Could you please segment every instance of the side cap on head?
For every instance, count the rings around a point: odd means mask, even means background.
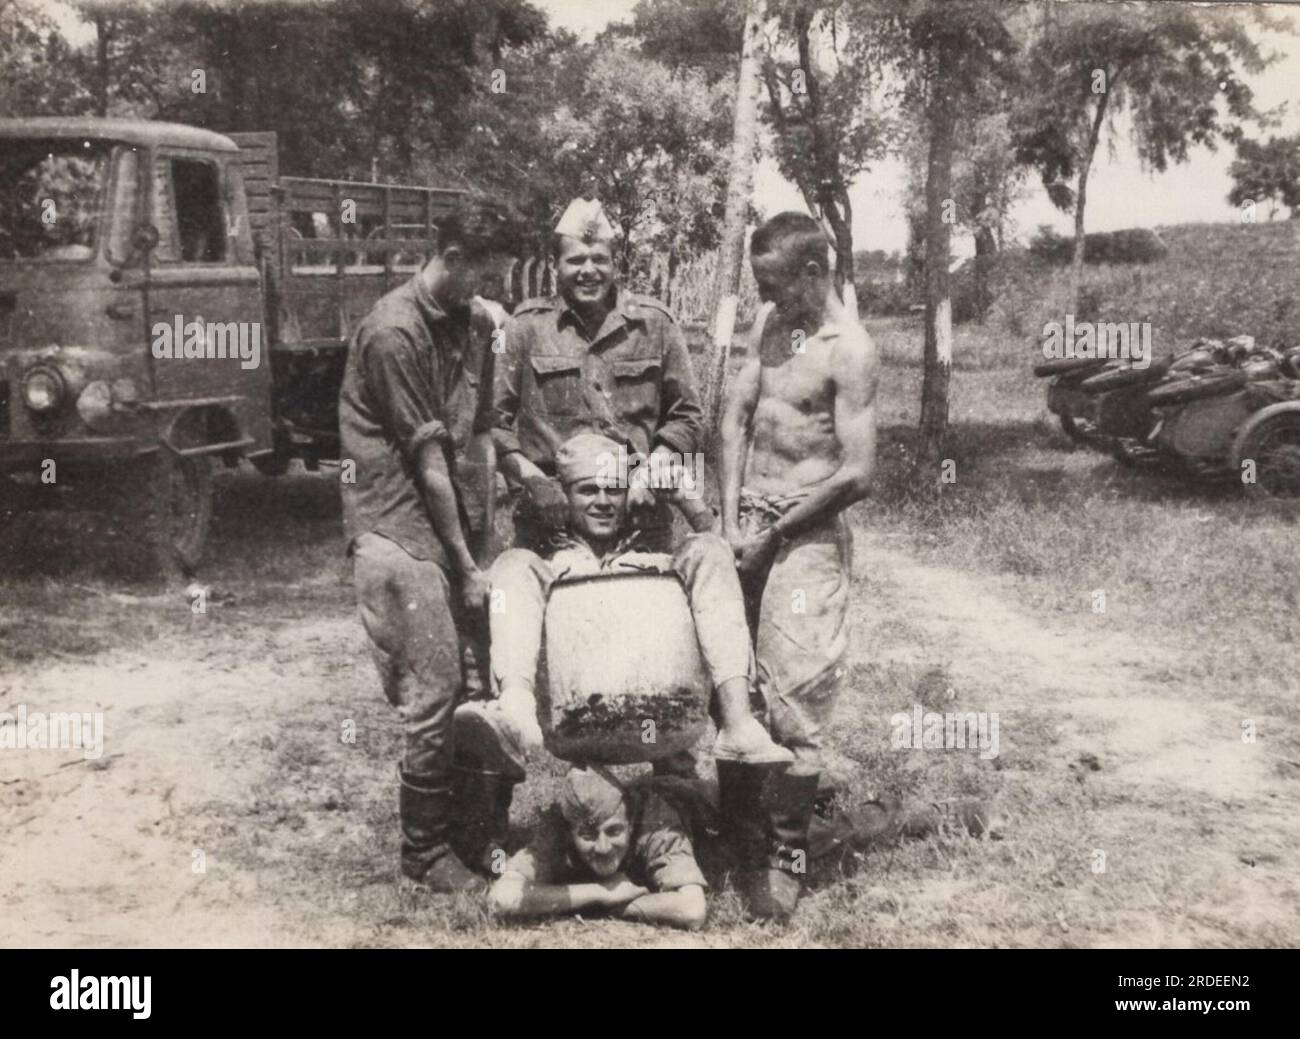
[[[556,470],[560,481],[565,487],[580,480],[599,478],[619,481],[622,486],[626,485],[625,473],[621,472],[625,465],[626,456],[621,450],[621,445],[611,438],[595,433],[579,433],[566,441],[556,453]]]
[[[619,238],[619,231],[608,219],[599,200],[578,198],[571,201],[554,230],[556,234],[572,237],[588,243],[598,242],[607,243]]]

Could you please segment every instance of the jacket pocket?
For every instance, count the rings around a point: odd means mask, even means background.
[[[612,362],[612,372],[614,379],[615,408],[622,417],[642,416],[657,418],[659,411],[661,360],[657,357],[617,359]]]
[[[560,415],[572,415],[581,413],[584,404],[581,385],[582,371],[581,360],[567,355],[533,355],[530,360],[537,391],[536,410],[541,413]]]

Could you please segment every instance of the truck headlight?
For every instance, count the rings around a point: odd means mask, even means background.
[[[102,381],[92,381],[81,393],[77,402],[77,411],[82,421],[93,429],[107,424],[113,418],[112,405],[112,395],[109,385]]]
[[[32,368],[26,375],[23,384],[23,399],[28,409],[34,412],[43,414],[57,410],[63,402],[66,394],[66,388],[60,375],[51,368]]]

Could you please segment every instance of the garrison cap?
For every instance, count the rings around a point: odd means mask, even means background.
[[[554,233],[588,242],[611,242],[619,236],[618,230],[608,219],[599,201],[579,198],[572,200],[554,229]]]

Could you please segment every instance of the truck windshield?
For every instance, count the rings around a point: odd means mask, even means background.
[[[8,142],[0,161],[0,260],[81,261],[90,259],[94,252],[111,146],[105,142],[59,141]]]

